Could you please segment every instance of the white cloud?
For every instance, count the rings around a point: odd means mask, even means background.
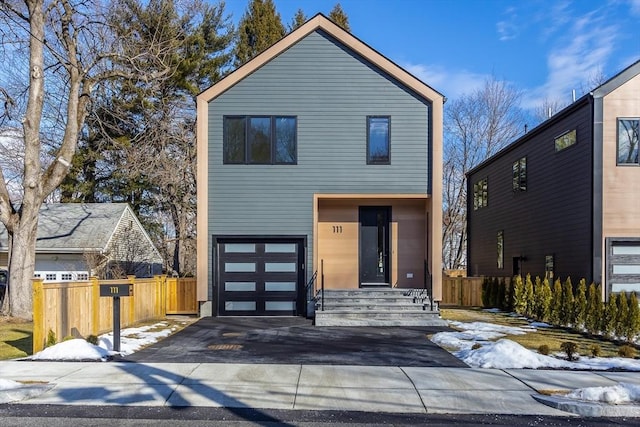
[[[635,16],[640,16],[640,0],[629,0],[631,14]]]
[[[456,98],[464,94],[468,94],[480,88],[489,75],[476,73],[466,70],[446,70],[444,67],[432,65],[404,63],[401,66],[412,74],[450,99]]]
[[[504,20],[497,22],[496,27],[498,33],[500,41],[507,41],[515,38],[519,35],[520,29],[518,23],[518,15],[514,7],[509,7],[504,13],[506,16]]]
[[[542,104],[544,99],[570,102],[572,90],[591,89],[583,87],[602,70],[612,54],[619,30],[617,26],[605,23],[601,15],[591,12],[582,16],[575,18],[564,26],[564,33],[558,33],[557,37],[553,38],[553,44],[547,57],[548,74],[545,84],[528,92],[524,102],[524,108],[534,108]]]

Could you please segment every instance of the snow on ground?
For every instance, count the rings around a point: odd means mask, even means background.
[[[0,379],[0,391],[8,390],[12,390],[21,387],[23,384],[12,380]]]
[[[640,386],[626,383],[620,383],[615,386],[607,387],[593,387],[578,389],[575,390],[565,396],[569,398],[583,401],[602,402],[613,404],[627,404],[640,402]]]
[[[29,360],[86,361],[106,361],[109,356],[109,351],[101,347],[89,343],[83,339],[71,339],[52,346],[48,347],[28,358]]]

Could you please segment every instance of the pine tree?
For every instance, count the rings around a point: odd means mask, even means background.
[[[504,311],[506,308],[505,309],[506,295],[506,286],[504,278],[500,278],[498,284],[497,303],[497,307]]]
[[[617,305],[617,299],[615,294],[611,294],[608,301],[605,305],[605,309],[603,319],[603,326],[602,330],[607,337],[614,337],[616,332],[617,318],[617,314],[618,310]]]
[[[244,15],[239,22],[238,33],[238,41],[235,50],[235,65],[238,67],[244,64],[281,39],[285,34],[285,28],[277,11],[273,0],[251,0]]]
[[[524,288],[524,295],[525,307],[524,314],[529,318],[534,317],[534,287],[531,278],[530,274],[527,274],[526,276]]]
[[[629,317],[628,315],[629,322],[627,341],[632,342],[635,337],[640,333],[640,308],[638,304],[638,300],[635,292],[633,292],[629,299]]]
[[[489,283],[490,279],[488,277],[484,277],[481,288],[481,297],[482,303],[484,308],[490,308],[489,289]]]
[[[552,293],[552,297],[550,311],[550,317],[549,319],[552,324],[557,325],[561,325],[563,307],[562,306],[562,285],[560,279],[555,280],[553,289]]]
[[[514,284],[515,280],[515,277],[513,277],[507,286],[508,286],[506,290],[506,296],[505,311],[510,312],[514,311],[515,301],[515,288]]]
[[[526,308],[526,301],[525,286],[522,277],[519,275],[514,278],[513,284],[514,288],[514,310],[517,314],[524,315]]]
[[[585,327],[588,332],[593,335],[598,333],[600,329],[601,319],[601,297],[599,293],[598,294],[598,289],[595,283],[591,283],[588,290],[587,306],[587,310],[585,323]]]
[[[578,285],[574,308],[575,328],[584,328],[585,326],[587,314],[587,308],[586,285],[586,279],[581,279]]]
[[[629,308],[628,301],[626,296],[626,292],[622,291],[617,296],[617,303],[618,311],[617,309],[616,330],[616,334],[618,337],[625,338],[629,335]]]
[[[290,25],[289,26],[289,32],[291,32],[298,28],[305,23],[307,19],[302,9],[299,8],[294,16]]]
[[[346,14],[338,2],[334,7],[329,14],[329,18],[334,22],[345,30],[350,32],[350,27],[347,15]]]
[[[548,322],[550,318],[550,314],[552,301],[552,293],[550,284],[548,278],[544,278],[542,285],[542,291],[543,295],[541,299],[542,300],[541,313],[541,321]]]
[[[573,325],[575,321],[574,316],[574,302],[573,289],[570,277],[567,277],[562,287],[562,310],[560,320],[563,326],[568,326]]]

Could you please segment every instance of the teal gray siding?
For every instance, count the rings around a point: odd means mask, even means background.
[[[209,225],[209,235],[307,235],[309,266],[312,258],[313,193],[394,193],[424,194],[428,192],[428,153],[430,106],[427,101],[410,92],[320,31],[312,33],[209,103]],[[222,161],[223,119],[224,115],[284,115],[297,117],[298,158],[296,165],[224,165]],[[391,165],[366,165],[366,118],[370,115],[391,116]]]

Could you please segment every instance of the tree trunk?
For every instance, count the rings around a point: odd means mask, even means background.
[[[23,215],[11,239],[12,244],[10,249],[11,257],[9,261],[9,276],[8,299],[6,303],[12,316],[28,320],[32,320],[33,316],[32,309],[32,293],[31,278],[33,277],[35,266],[35,247],[38,219],[37,215]]]

